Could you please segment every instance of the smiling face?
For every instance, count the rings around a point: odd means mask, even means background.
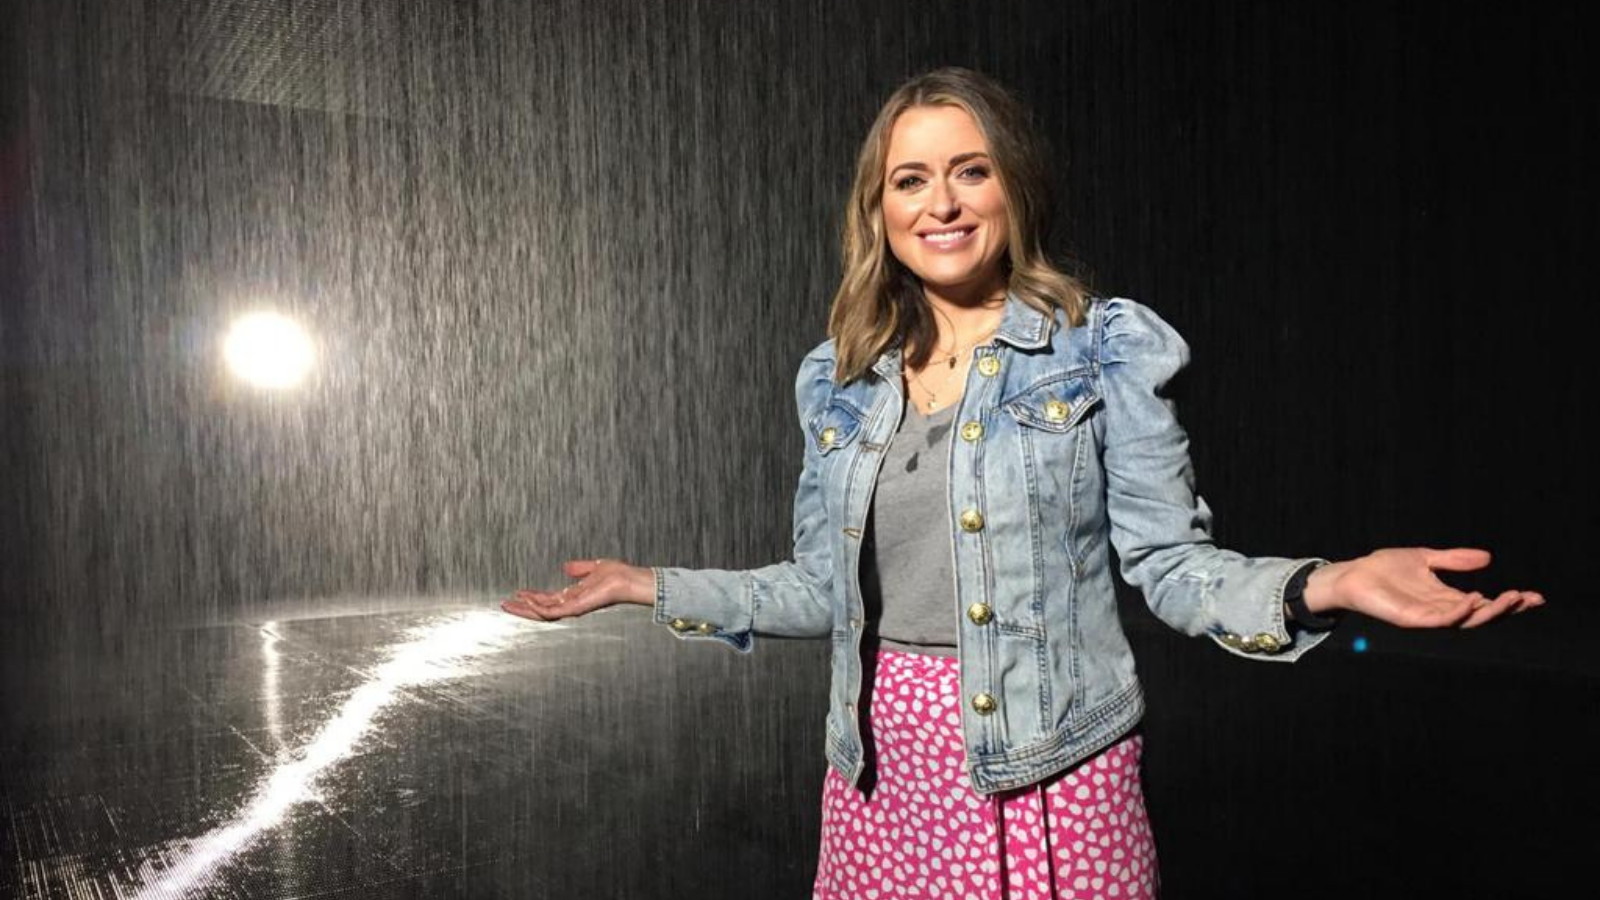
[[[1006,285],[1002,262],[1006,255],[1009,226],[1006,197],[988,154],[987,143],[972,116],[960,106],[914,106],[899,116],[892,130],[887,155],[881,209],[889,247],[896,257],[922,281],[925,293],[952,301],[985,299]]]

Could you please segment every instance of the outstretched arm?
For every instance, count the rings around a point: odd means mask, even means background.
[[[1325,563],[1310,574],[1303,596],[1312,614],[1350,609],[1403,627],[1476,626],[1504,614],[1540,605],[1544,598],[1533,591],[1510,590],[1490,599],[1448,587],[1433,574],[1434,570],[1471,570],[1488,565],[1489,553],[1475,549],[1385,548],[1356,559],[1330,563],[1319,558],[1247,557],[1213,544],[1211,510],[1196,491],[1187,440],[1167,391],[1168,383],[1188,362],[1190,352],[1182,337],[1150,308],[1124,298],[1107,300],[1101,350],[1105,412],[1102,423],[1111,537],[1121,559],[1124,578],[1141,590],[1155,615],[1182,632],[1208,636],[1230,652],[1251,658],[1292,661],[1326,637],[1326,633],[1295,629],[1284,605],[1285,593],[1296,572],[1313,563]]]
[[[681,639],[714,639],[734,649],[749,653],[755,633],[800,637],[826,637],[832,629],[832,553],[829,542],[819,454],[807,425],[819,402],[826,399],[833,363],[827,355],[814,350],[801,364],[795,383],[797,411],[805,444],[804,463],[795,496],[793,515],[793,559],[750,570],[694,569],[662,566],[642,567],[615,560],[570,560],[563,566],[566,576],[580,580],[561,591],[521,590],[501,605],[504,611],[527,618],[546,621],[581,615],[619,602],[653,606],[655,622],[668,626]]]
[[[1463,592],[1442,582],[1433,571],[1468,571],[1481,569],[1489,564],[1491,556],[1487,550],[1471,548],[1437,549],[1422,547],[1380,549],[1356,559],[1332,563],[1312,573],[1305,589],[1306,606],[1314,613],[1323,614],[1346,609],[1402,627],[1476,627],[1498,617],[1544,605],[1544,597],[1536,591],[1510,589],[1491,600],[1480,592]]]

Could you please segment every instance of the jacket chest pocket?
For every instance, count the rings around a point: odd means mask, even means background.
[[[852,469],[849,463],[857,455],[866,415],[847,402],[835,398],[810,419],[807,430],[810,447],[818,456],[817,463],[825,507],[831,516],[842,522],[851,519],[851,511],[847,502],[849,481]]]
[[[1087,465],[1086,457],[1094,451],[1089,416],[1102,401],[1088,376],[1062,374],[1043,377],[999,404],[1009,422],[1005,422],[1015,441],[994,463],[998,470],[993,472],[1009,488],[1027,496],[1033,522],[1050,530],[1057,541],[1063,541],[1077,511],[1076,497]]]
[[[864,415],[846,402],[834,400],[811,418],[809,425],[809,437],[815,450],[826,460],[833,458],[854,443],[862,430]]]
[[[1003,408],[1026,430],[1048,434],[1066,434],[1074,429],[1100,400],[1088,378],[1083,376],[1051,376],[1031,386],[1002,404]]]

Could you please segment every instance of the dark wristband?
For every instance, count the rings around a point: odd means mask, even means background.
[[[1322,632],[1331,630],[1339,623],[1339,618],[1319,616],[1311,611],[1305,603],[1304,591],[1310,576],[1314,571],[1327,563],[1320,561],[1314,561],[1303,566],[1292,575],[1285,589],[1284,596],[1285,607],[1293,621],[1303,629],[1313,632]]]

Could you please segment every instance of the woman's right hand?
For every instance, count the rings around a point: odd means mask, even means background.
[[[578,581],[559,591],[528,589],[517,590],[513,596],[501,602],[502,611],[537,621],[550,621],[582,615],[618,603],[631,603],[653,606],[655,601],[655,579],[651,568],[631,565],[616,559],[567,560],[563,565],[564,574]]]

